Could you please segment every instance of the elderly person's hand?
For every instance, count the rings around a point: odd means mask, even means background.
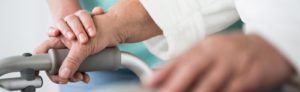
[[[71,49],[74,50],[72,51],[77,50],[76,52],[80,52],[79,46],[81,45],[77,42],[73,40],[75,39],[74,33],[78,34],[79,35],[75,35],[81,39],[78,39],[80,43],[85,43],[87,42],[89,37],[93,37],[96,35],[96,28],[93,21],[92,16],[99,15],[104,13],[103,9],[101,7],[97,7],[95,8],[94,8],[91,14],[89,13],[84,10],[80,10],[73,14],[69,15],[63,20],[57,21],[56,26],[50,27],[49,36],[50,38],[37,48],[35,52],[38,54],[47,53],[47,51],[51,48],[67,48],[65,47],[72,48],[79,48],[77,49]],[[90,80],[88,75],[86,73],[76,72],[69,78],[62,78],[57,75],[48,75],[49,77],[53,82],[63,84],[69,82],[67,81],[76,82],[81,80],[86,83]],[[76,59],[74,58],[80,55],[73,54],[77,56],[70,55],[73,56],[69,58],[66,59]],[[86,56],[82,55],[81,55],[79,56],[82,57],[82,58]],[[70,76],[68,75],[61,75],[64,76]],[[88,51],[84,53],[88,54]],[[89,36],[88,38],[87,36],[88,34]],[[87,49],[87,47],[84,48]],[[79,36],[80,33],[80,38]],[[66,74],[68,73],[63,73]],[[83,54],[82,51],[81,52]]]
[[[153,78],[150,78],[145,85],[151,88],[159,89],[159,92],[190,92],[188,91],[197,92],[255,92],[259,91],[266,92],[266,90],[272,89],[273,87],[277,87],[284,82],[286,82],[294,73],[294,71],[288,60],[283,56],[271,45],[258,35],[230,34],[232,35],[215,35],[207,38],[199,43],[194,47],[189,50],[178,57],[174,59],[175,61],[167,65],[161,69],[155,72]]]
[[[62,48],[66,47],[70,49],[70,51],[68,55],[60,68],[58,75],[50,76],[53,81],[57,83],[66,83],[70,81],[88,80],[89,79],[81,76],[86,76],[86,74],[76,73],[77,70],[82,61],[88,56],[98,52],[107,47],[115,46],[123,42],[133,42],[142,41],[154,36],[161,34],[160,28],[156,25],[148,14],[139,2],[139,0],[120,0],[119,3],[112,7],[106,14],[93,16],[94,23],[97,30],[95,36],[89,40],[85,42],[79,40],[81,39],[80,34],[86,34],[86,38],[88,33],[86,33],[81,31],[78,33],[75,32],[77,27],[67,29],[63,29],[52,27],[52,31],[49,34],[50,38],[46,41],[39,47],[37,48],[36,52],[40,53],[44,53],[48,51],[48,49],[53,48]],[[79,41],[75,39],[69,39],[67,35],[59,35],[67,30],[72,31],[76,36]],[[69,23],[60,24],[61,28],[66,28],[71,27],[71,24],[77,22],[71,22]],[[67,21],[79,21],[80,18],[72,18]],[[84,25],[75,25],[82,27]],[[79,76],[81,78],[76,78]]]
[[[73,14],[69,15],[63,20],[58,21],[54,27],[50,27],[49,36],[50,38],[37,48],[35,52],[38,54],[47,53],[47,51],[51,48],[64,48],[68,47],[71,48],[73,44],[78,44],[73,47],[76,48],[80,45],[73,40],[75,39],[74,33],[81,34],[80,39],[78,39],[80,43],[86,43],[88,40],[87,34],[88,35],[93,38],[96,34],[96,28],[93,21],[92,16],[99,15],[104,13],[103,9],[101,7],[97,7],[93,9],[92,13],[89,13],[84,10],[80,10]],[[70,78],[66,79],[67,78],[62,78],[57,75],[48,75],[49,77],[53,82],[63,84],[69,82],[67,81],[76,82],[81,80],[86,83],[90,80],[88,75],[86,73],[76,72]],[[60,36],[64,36],[65,37],[60,37]],[[80,52],[78,51],[77,51],[75,52]]]

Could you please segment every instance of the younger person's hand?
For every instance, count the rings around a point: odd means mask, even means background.
[[[94,8],[91,14],[84,10],[79,10],[73,14],[67,16],[63,19],[59,20],[55,25],[55,26],[50,28],[50,30],[48,34],[51,37],[57,37],[62,35],[69,40],[77,40],[81,42],[82,43],[86,43],[88,40],[96,35],[96,28],[94,24],[95,24],[92,17],[95,15],[97,15],[104,14],[104,10],[100,7],[95,7],[97,8]]]

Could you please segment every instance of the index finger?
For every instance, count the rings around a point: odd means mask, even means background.
[[[92,18],[91,13],[90,15],[87,11],[83,10],[81,10],[77,12],[76,11],[75,15],[78,16],[82,23],[85,29],[90,37],[94,37],[96,34],[96,29]]]
[[[63,44],[59,38],[55,37],[51,37],[49,38],[36,48],[34,52],[37,54],[42,54],[47,53],[50,48],[65,48],[64,44]]]

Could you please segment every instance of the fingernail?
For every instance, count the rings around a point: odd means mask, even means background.
[[[83,78],[83,82],[86,84],[88,84],[90,81],[90,79],[87,75],[86,78]]]
[[[69,77],[71,74],[71,70],[68,68],[63,68],[59,73],[59,77],[65,78],[65,79],[69,78]]]
[[[91,37],[95,36],[96,33],[94,29],[93,28],[89,28],[88,30],[89,34]]]
[[[87,38],[82,32],[81,34],[80,32],[79,37],[80,42],[84,43],[87,39]]]
[[[89,83],[90,79],[87,79],[83,80],[84,83],[87,84]]]
[[[52,34],[56,34],[57,30],[51,30]]]
[[[73,39],[73,33],[71,32],[67,32],[67,36],[69,39]]]

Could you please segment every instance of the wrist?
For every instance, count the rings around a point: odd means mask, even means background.
[[[120,43],[124,42],[126,37],[126,34],[120,34],[119,31],[119,23],[116,19],[115,16],[108,13],[105,13],[107,14],[93,16],[94,24],[95,22],[96,32],[96,38],[101,40],[107,42],[108,46],[115,46],[119,44]]]
[[[154,36],[162,34],[162,32],[161,30],[152,19],[148,13],[144,8],[140,2],[139,0],[120,0],[119,3],[114,6],[109,10],[108,15],[113,16],[114,16],[116,22],[115,22],[117,26],[116,28],[118,28],[121,35],[125,35],[125,36],[122,41],[123,42],[135,42],[142,41]]]
[[[281,61],[281,65],[286,68],[286,70],[285,68],[286,72],[291,72],[291,75],[288,76],[292,77],[296,75],[296,71],[294,67],[293,67],[288,59],[283,55],[282,54],[279,50],[266,40],[262,37],[260,35],[255,34],[251,34],[247,35],[247,36],[251,44],[253,44],[259,47],[260,48],[265,49],[269,49],[268,53],[269,52],[271,54],[277,55],[273,57],[275,58],[279,61]]]
[[[66,16],[70,14],[72,14],[81,9],[79,2],[80,1],[68,0],[48,0],[48,4],[53,17],[55,20],[56,21],[57,21],[64,18]]]

